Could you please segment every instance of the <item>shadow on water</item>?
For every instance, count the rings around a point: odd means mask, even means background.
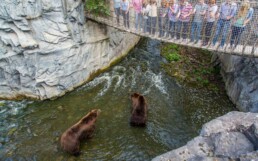
[[[159,43],[148,39],[142,41],[124,60],[100,75],[90,82],[70,93],[60,98],[53,101],[41,101],[37,102],[27,101],[16,102],[12,101],[2,101],[0,104],[0,157],[4,160],[74,160],[74,157],[60,150],[59,143],[59,138],[61,134],[89,111],[94,108],[98,108],[102,111],[96,125],[97,126],[94,137],[81,145],[82,154],[75,160],[149,160],[158,155],[186,144],[189,140],[198,135],[201,125],[210,120],[233,110],[233,106],[226,96],[219,96],[209,91],[186,88],[165,74],[160,67],[160,62],[164,61],[159,55]],[[132,92],[137,92],[141,93],[146,97],[149,107],[147,128],[138,128],[130,127],[128,121],[129,121],[131,104],[129,97]]]

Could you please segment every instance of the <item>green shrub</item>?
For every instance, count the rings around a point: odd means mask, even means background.
[[[169,53],[166,58],[167,60],[171,62],[172,61],[179,61],[181,58],[179,54],[176,52],[172,52],[174,53]]]
[[[175,44],[170,44],[169,47],[169,49],[173,49],[178,51],[179,50],[179,46]]]
[[[93,14],[97,15],[106,16],[110,15],[110,12],[109,5],[108,1],[104,0],[87,0],[85,4],[86,8],[87,11]]]
[[[210,82],[208,81],[210,80],[205,79],[201,81],[203,82],[201,83],[205,86],[208,86]]]

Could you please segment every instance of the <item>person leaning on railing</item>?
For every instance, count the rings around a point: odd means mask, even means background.
[[[202,45],[204,46],[208,45],[208,43],[210,39],[212,32],[213,27],[215,20],[215,15],[218,9],[218,6],[216,4],[216,0],[209,0],[209,3],[207,11],[205,17],[206,22],[205,27],[205,35]]]
[[[119,21],[120,11],[120,6],[121,0],[113,0],[115,14],[116,16],[118,26],[119,25]]]
[[[233,2],[231,1],[233,0],[226,0],[226,2],[222,3],[219,9],[219,11],[216,16],[218,19],[216,30],[213,40],[212,46],[215,47],[217,41],[220,35],[222,35],[222,38],[220,43],[219,48],[223,48],[226,40],[227,34],[228,34],[231,22],[231,21],[234,17],[236,14],[237,8],[237,4]]]
[[[196,45],[201,38],[201,33],[203,21],[204,21],[204,17],[206,13],[208,6],[205,2],[204,4],[204,0],[199,0],[199,3],[196,4],[193,10],[194,17],[193,20],[191,30],[191,42],[194,42]]]
[[[187,34],[189,33],[190,17],[192,13],[192,5],[186,0],[180,0],[180,4],[179,11],[180,12],[179,16],[179,20],[177,26],[177,37],[178,41],[180,38],[181,30],[182,28],[182,36],[183,40],[181,41],[186,42]]]
[[[123,18],[124,24],[125,27],[129,28],[130,27],[129,22],[129,6],[130,8],[128,0],[122,0],[120,5],[122,6],[120,6]]]
[[[141,27],[142,17],[141,11],[142,7],[142,0],[132,0],[132,4],[135,12],[135,29],[137,30],[139,29],[140,31]]]
[[[165,30],[167,18],[168,7],[167,2],[166,0],[162,0],[161,4],[161,8],[160,6],[158,16],[159,33],[159,37],[163,37],[165,34]]]
[[[250,7],[250,2],[248,0],[244,0],[246,1],[242,2],[241,6],[239,10],[238,14],[235,19],[233,23],[232,30],[232,32],[230,42],[230,48],[232,49],[237,48],[235,47],[239,44],[241,37],[241,35],[245,29],[247,24],[249,23],[253,16],[254,10],[254,9]]]
[[[148,16],[150,8],[150,4],[149,4],[148,0],[143,0],[142,8],[141,12],[142,14],[143,20],[142,24],[143,22],[142,26],[144,34],[145,33],[148,31],[147,28]]]
[[[176,2],[176,0],[170,0],[169,3],[168,15],[169,21],[169,31],[171,38],[171,39],[175,39],[174,38],[176,31],[176,26],[178,19],[179,13],[180,15],[179,10],[179,6]],[[169,36],[168,34],[167,36]]]

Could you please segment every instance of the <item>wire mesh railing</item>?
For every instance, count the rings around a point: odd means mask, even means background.
[[[148,37],[162,41],[193,47],[206,49],[212,51],[216,51],[234,55],[239,55],[253,57],[258,57],[258,48],[257,50],[258,42],[258,2],[252,0],[251,4],[253,12],[249,22],[243,27],[235,26],[237,19],[232,17],[232,20],[227,21],[219,18],[217,18],[212,22],[208,22],[204,17],[201,22],[195,22],[194,18],[195,14],[192,14],[189,21],[180,21],[179,19],[173,20],[168,16],[168,12],[161,16],[161,10],[165,8],[157,7],[157,16],[144,15],[143,13],[137,14],[133,7],[130,7],[129,12],[119,9],[115,9],[111,3],[110,15],[102,16],[95,15],[87,11],[86,12],[86,17],[93,20],[124,31],[139,35],[140,36]],[[237,15],[241,7],[241,2],[237,2],[237,10],[235,15]],[[196,1],[192,0],[192,9],[197,4]],[[217,3],[219,9],[220,3]],[[169,10],[169,5],[167,9]]]

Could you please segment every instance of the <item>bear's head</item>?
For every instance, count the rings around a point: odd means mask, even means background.
[[[90,111],[86,116],[81,119],[81,123],[85,124],[94,123],[96,122],[97,118],[99,115],[101,111],[100,109],[94,109]]]
[[[133,106],[137,106],[139,102],[139,100],[140,94],[136,93],[132,94],[131,93],[131,98],[132,104]]]

